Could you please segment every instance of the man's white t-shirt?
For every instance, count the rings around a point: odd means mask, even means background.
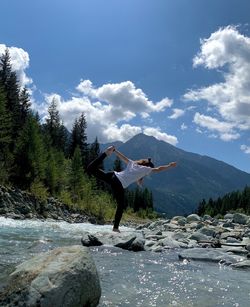
[[[114,172],[116,176],[120,181],[124,189],[125,188],[126,188],[131,184],[144,177],[145,176],[150,174],[152,170],[152,168],[150,167],[139,165],[134,161],[130,160],[129,161],[127,164],[127,168],[120,172]]]

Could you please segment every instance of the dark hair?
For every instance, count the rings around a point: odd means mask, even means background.
[[[141,165],[149,167],[154,168],[154,164],[151,162],[151,158],[146,158],[148,159],[143,159],[136,161],[135,162],[139,165]]]

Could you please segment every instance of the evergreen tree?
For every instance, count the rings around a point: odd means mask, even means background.
[[[88,163],[90,158],[89,156],[89,152],[87,140],[86,130],[87,126],[86,119],[84,114],[83,112],[79,118],[80,119],[76,119],[73,126],[69,150],[69,156],[72,157],[74,153],[77,146],[79,147],[82,159],[82,163],[85,169]]]
[[[63,152],[55,150],[57,149],[51,148],[50,148],[49,151],[47,160],[46,177],[45,181],[50,193],[55,196],[59,195],[62,190],[66,189],[67,181],[67,162],[64,156]]]
[[[6,108],[6,96],[1,86],[0,87],[0,183],[3,183],[8,181],[11,166],[13,161],[12,160],[13,158],[11,152],[10,154],[11,134],[11,118]]]
[[[10,145],[11,151],[14,151],[15,142],[18,136],[18,134],[21,130],[21,109],[19,99],[19,94],[20,90],[16,73],[12,71],[11,66],[11,60],[8,49],[6,49],[5,53],[1,56],[0,61],[0,84],[3,88],[6,94],[6,109],[10,114],[12,122],[12,141]]]
[[[59,112],[57,109],[57,103],[55,98],[54,97],[48,109],[48,116],[46,120],[45,127],[45,131],[48,137],[49,143],[48,145],[50,145],[60,151],[66,152],[67,137],[65,128],[62,124],[60,117]]]
[[[24,87],[21,92],[20,95],[19,99],[20,103],[21,115],[21,125],[23,126],[29,113],[30,113],[30,105],[31,107],[30,97],[27,88]]]
[[[10,78],[12,70],[11,65],[11,60],[8,48],[6,48],[5,52],[0,58],[0,82],[2,86],[3,86],[6,91],[7,89],[7,84]]]
[[[22,188],[28,189],[34,180],[42,181],[45,179],[46,161],[46,154],[42,136],[39,125],[34,116],[30,114],[28,116],[23,129],[20,134],[18,138],[17,143],[15,154],[15,172],[13,176],[13,182]]]
[[[72,158],[71,167],[70,181],[70,185],[72,196],[73,201],[75,202],[79,201],[82,197],[83,190],[84,176],[82,163],[81,152],[79,147],[77,146],[75,150],[74,154]]]

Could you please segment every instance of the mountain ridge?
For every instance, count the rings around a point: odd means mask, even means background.
[[[153,193],[155,209],[160,212],[165,212],[168,216],[188,214],[192,212],[196,209],[198,204],[203,198],[205,199],[218,197],[234,190],[243,189],[246,185],[250,185],[250,174],[224,162],[215,159],[205,155],[201,155],[183,150],[163,141],[159,141],[155,137],[139,134],[124,143],[119,143],[118,149],[130,158],[136,160],[151,157],[153,162],[157,166],[167,164],[173,161],[177,161],[177,167],[161,173],[152,175],[145,178],[145,186],[149,187]],[[114,157],[107,162],[106,165],[111,170]],[[103,144],[100,148],[104,148]]]

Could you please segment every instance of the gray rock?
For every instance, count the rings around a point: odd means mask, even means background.
[[[203,221],[211,221],[214,219],[209,215],[204,215],[203,217]]]
[[[239,269],[250,269],[250,260],[246,259],[248,260],[244,260],[237,263],[231,265],[231,267]]]
[[[233,223],[229,221],[229,222],[222,223],[224,224],[222,226],[226,228],[234,228],[235,227]]]
[[[147,240],[144,245],[146,247],[144,248],[151,247],[155,244],[155,242],[151,240]]]
[[[224,215],[224,219],[227,220],[232,220],[233,218],[233,214],[231,213],[226,213],[228,214]]]
[[[192,214],[187,217],[187,222],[189,223],[193,222],[197,222],[201,220],[201,218],[196,214]]]
[[[155,246],[152,246],[149,250],[153,252],[162,252],[163,251],[163,247],[158,245],[153,245]]]
[[[132,242],[130,250],[135,251],[133,252],[143,251],[145,250],[144,246],[145,244],[145,240],[141,238],[137,238]]]
[[[226,242],[227,243],[240,243],[241,241],[240,240],[233,237],[227,237]]]
[[[203,227],[197,231],[199,231],[199,232],[209,237],[215,237],[216,233],[216,232],[213,228],[207,227]]]
[[[70,307],[97,306],[101,295],[101,291],[100,284],[95,265],[91,255],[86,247],[78,246],[70,246],[55,249],[46,253],[37,256],[19,265],[16,269],[10,276],[9,282],[4,292],[1,296],[0,301],[0,306],[24,306],[31,307],[35,306],[46,307],[50,306],[57,307],[66,306]]]
[[[171,223],[166,223],[168,224],[164,224],[162,227],[163,230],[165,231],[169,230],[173,230],[173,231],[181,228],[181,226]]]
[[[246,248],[246,250],[250,252],[250,244],[247,244],[245,248]]]
[[[204,234],[200,233],[202,232],[196,231],[198,232],[195,232],[192,234],[191,235],[189,238],[191,240],[195,240],[199,242],[200,241],[209,241],[210,239],[209,237]]]
[[[242,235],[243,234],[239,231],[228,231],[230,232],[225,232],[221,234],[220,239],[227,239],[228,237],[232,237],[237,239],[241,239]]]
[[[249,217],[247,215],[240,213],[235,213],[233,216],[233,222],[236,223],[246,225],[247,221],[248,223]]]
[[[165,223],[166,223],[166,220],[158,220],[152,223],[148,226],[148,229],[153,230],[160,227]]]
[[[171,223],[181,225],[179,226],[183,226],[187,223],[187,219],[185,217],[181,216],[176,216],[171,219]]]
[[[225,264],[229,264],[227,265],[240,261],[244,260],[244,258],[240,256],[234,255],[230,255],[218,249],[208,248],[192,248],[194,249],[189,249],[181,251],[179,254],[179,259],[188,259],[204,261],[213,262],[222,262]]]
[[[86,234],[85,233],[81,239],[81,241],[82,245],[87,247],[94,246],[100,246],[104,244],[98,239],[98,238],[91,234],[87,233]]]
[[[158,241],[158,243],[159,245],[164,247],[165,248],[170,248],[168,249],[172,248],[170,249],[175,248],[179,248],[184,244],[182,243],[177,241],[172,239],[173,238],[169,238],[167,237],[163,239]]]
[[[223,246],[222,244],[222,250],[227,252],[230,253],[236,254],[239,255],[247,255],[248,253],[248,251],[243,247],[239,247],[235,246],[237,247],[231,246]]]

